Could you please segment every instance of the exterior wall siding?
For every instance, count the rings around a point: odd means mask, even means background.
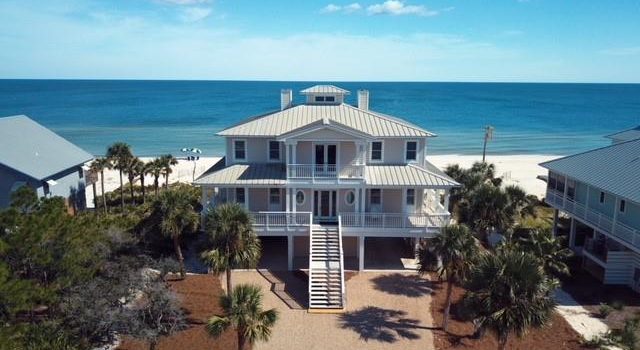
[[[617,220],[622,223],[636,229],[640,230],[640,205],[632,202],[626,201],[625,208],[625,213],[618,212],[617,216]]]
[[[631,282],[633,266],[629,263],[632,261],[634,253],[630,252],[609,251],[607,255],[607,265],[605,270],[604,283],[607,284],[626,285]]]
[[[80,209],[86,208],[85,183],[84,178],[80,178],[80,167],[75,167],[54,175],[48,179],[56,180],[57,184],[49,187],[49,191],[47,195],[52,197],[57,196],[65,198],[70,205],[69,199],[74,198],[77,207]],[[0,207],[7,207],[10,203],[11,189],[16,182],[23,182],[35,190],[39,197],[46,196],[41,182],[3,166],[0,166]]]
[[[228,137],[226,140],[226,161],[227,165],[239,163],[268,163],[279,162],[284,163],[286,159],[284,143],[280,142],[280,161],[274,161],[269,159],[269,141],[274,141],[274,138],[255,137],[241,138],[236,138]],[[233,142],[236,140],[242,140],[246,141],[246,160],[234,160],[234,151]]]

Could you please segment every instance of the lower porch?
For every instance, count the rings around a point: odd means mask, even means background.
[[[363,254],[362,268],[360,268],[359,249],[360,237],[342,237],[344,252],[344,262],[345,270],[355,271],[360,270],[410,270],[414,268],[415,250],[415,239],[398,237],[363,237],[362,241],[364,245],[362,249]],[[257,267],[273,271],[284,271],[289,270],[289,236],[260,236],[262,247],[262,255]],[[309,270],[309,236],[293,236],[293,246],[291,266],[291,270]]]

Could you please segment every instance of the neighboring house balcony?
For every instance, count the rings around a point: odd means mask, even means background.
[[[583,222],[599,230],[635,247],[640,248],[640,230],[634,228],[620,222],[615,218],[593,209],[577,201],[564,193],[551,189],[547,189],[546,196],[546,202],[553,207],[571,215]]]

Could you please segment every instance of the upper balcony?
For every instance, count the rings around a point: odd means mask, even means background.
[[[558,191],[551,189],[547,189],[545,200],[550,205],[554,207],[570,214],[584,222],[608,234],[612,235],[621,240],[636,247],[640,248],[640,231],[620,222],[614,218],[593,209],[583,204],[579,203],[574,199]]]
[[[344,165],[340,166],[335,164],[288,164],[286,168],[286,177],[289,182],[310,183],[338,182],[351,183],[363,182],[365,175],[365,165]]]

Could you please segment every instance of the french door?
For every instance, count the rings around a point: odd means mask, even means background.
[[[314,158],[315,168],[315,172],[316,176],[323,176],[332,177],[336,175],[337,145],[335,144],[315,144]]]
[[[314,208],[313,206],[314,217],[322,219],[335,219],[337,216],[337,191],[314,191]]]

